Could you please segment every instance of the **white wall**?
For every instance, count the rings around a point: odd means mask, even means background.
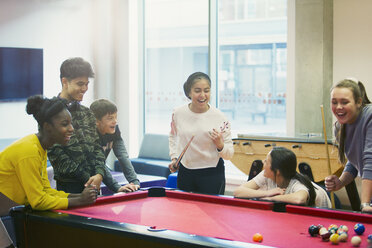
[[[91,34],[92,30],[91,21],[91,1],[79,0],[81,1],[33,1],[22,1],[2,0],[0,3],[0,47],[14,47],[43,48],[44,54],[44,94],[48,97],[56,96],[59,93],[61,86],[59,79],[59,69],[60,65],[66,58],[78,56],[83,57],[90,62],[92,58],[92,51]],[[9,103],[0,103],[0,115],[2,118],[0,132],[0,138],[18,138],[37,131],[37,125],[35,120],[25,112],[26,102],[13,102]],[[93,98],[93,91],[89,91],[85,97],[85,102]]]
[[[334,0],[334,64],[333,75],[334,83],[346,77],[354,77],[363,82],[367,90],[367,94],[371,101],[372,95],[372,28],[372,0]]]
[[[44,48],[44,96],[51,97],[57,95],[60,91],[59,69],[62,62],[69,57],[82,57],[91,63],[96,74],[95,78],[91,83],[82,103],[87,106],[96,98],[106,98],[115,102],[118,106],[118,115],[121,131],[129,153],[133,157],[138,153],[142,130],[139,121],[143,116],[138,112],[141,105],[141,97],[139,93],[142,87],[138,83],[141,77],[138,73],[138,65],[141,61],[137,52],[141,43],[137,41],[139,32],[138,25],[139,18],[137,6],[140,1],[114,0],[0,0],[0,47],[17,47]],[[18,138],[37,131],[37,125],[34,119],[26,114],[25,109],[26,102],[13,102],[11,103],[0,103],[0,113],[2,117],[0,132],[0,138]]]

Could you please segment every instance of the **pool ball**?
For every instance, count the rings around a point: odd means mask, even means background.
[[[325,242],[329,241],[331,234],[330,232],[326,231],[327,232],[323,232],[321,235],[322,241],[326,241]]]
[[[340,242],[346,242],[348,238],[348,236],[346,232],[342,232],[338,233],[339,235],[338,239],[339,241]]]
[[[354,226],[354,230],[356,234],[361,235],[364,233],[365,229],[364,225],[360,223],[358,223]]]
[[[332,228],[337,228],[338,230],[338,226],[334,224],[331,224],[328,228],[328,230]]]
[[[338,229],[337,227],[332,227],[327,230],[331,233],[333,233],[331,234],[337,233]]]
[[[311,225],[308,229],[309,234],[313,237],[317,236],[319,233],[319,227],[315,225]]]
[[[255,242],[262,242],[263,241],[263,237],[260,233],[256,233],[255,235],[254,233],[253,240]]]
[[[328,231],[325,227],[321,227],[319,230],[319,235],[321,235],[328,232]]]
[[[345,225],[340,225],[337,231],[339,233],[345,232],[346,234],[348,231],[348,227]]]
[[[371,246],[372,242],[372,234],[369,234],[367,238],[368,244],[370,244]]]
[[[338,244],[339,240],[338,241],[339,235],[337,233],[333,233],[330,237],[329,240],[334,244]]]
[[[361,238],[358,236],[353,236],[351,239],[351,244],[355,247],[359,246],[361,243]]]

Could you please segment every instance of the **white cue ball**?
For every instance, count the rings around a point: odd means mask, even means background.
[[[351,239],[351,244],[355,247],[359,246],[361,243],[361,238],[358,236],[353,236]]]

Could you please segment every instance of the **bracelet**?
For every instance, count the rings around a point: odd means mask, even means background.
[[[361,203],[360,207],[361,211],[364,207],[371,206],[371,203]]]

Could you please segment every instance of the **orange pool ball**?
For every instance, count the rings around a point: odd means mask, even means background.
[[[263,236],[259,233],[257,233],[253,235],[253,241],[256,242],[262,242],[263,240]]]

